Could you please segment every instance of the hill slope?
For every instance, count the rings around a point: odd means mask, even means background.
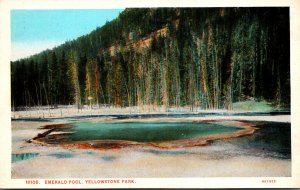
[[[94,104],[120,106],[138,106],[153,109],[159,106],[166,108],[172,106],[188,106],[192,109],[198,107],[205,109],[231,109],[233,102],[252,100],[265,100],[279,107],[290,107],[289,26],[289,8],[168,8],[146,9],[139,8],[125,10],[114,20],[86,35],[62,45],[52,50],[48,50],[27,59],[20,60],[12,63],[12,107],[27,106],[67,104],[72,104],[76,103],[79,107],[91,100]]]

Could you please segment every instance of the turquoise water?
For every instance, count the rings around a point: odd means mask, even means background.
[[[123,122],[89,123],[74,123],[74,128],[69,129],[76,132],[70,135],[70,140],[75,141],[98,140],[127,140],[141,142],[150,142],[165,141],[181,139],[186,139],[201,136],[234,131],[240,129],[236,127],[225,126],[217,124],[208,124],[188,122],[156,122]]]
[[[50,156],[54,157],[58,159],[71,158],[73,157],[73,154],[66,152],[56,152],[58,153],[54,153],[47,155]]]
[[[22,153],[18,154],[12,154],[12,158],[11,158],[13,163],[19,161],[30,159],[31,159],[39,155],[38,153]]]

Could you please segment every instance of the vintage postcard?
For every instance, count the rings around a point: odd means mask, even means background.
[[[233,1],[216,2],[198,1],[142,1],[91,1],[17,0],[5,0],[0,2],[1,80],[1,158],[0,187],[5,188],[180,188],[227,188],[231,187],[248,188],[300,187],[299,158],[299,94],[299,24],[300,4],[296,1],[241,2]]]

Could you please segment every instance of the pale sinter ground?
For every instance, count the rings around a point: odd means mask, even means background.
[[[208,146],[189,148],[168,150],[143,148],[128,148],[124,149],[100,151],[96,150],[70,150],[57,147],[50,147],[27,143],[24,141],[31,138],[43,130],[36,129],[44,125],[54,123],[64,123],[69,121],[64,119],[47,122],[12,121],[12,153],[40,153],[37,157],[31,159],[19,161],[12,164],[12,178],[61,178],[82,177],[86,178],[107,177],[215,177],[236,176],[234,177],[251,176],[255,177],[264,176],[291,176],[291,159],[282,159],[260,156],[264,153],[248,150],[244,150],[239,147],[224,140],[215,142]],[[213,119],[230,120],[235,119],[269,121],[290,122],[290,115],[280,115],[276,116],[221,116],[199,117],[180,118],[180,120],[194,120]],[[108,110],[102,110],[101,113],[111,114]],[[110,118],[95,119],[95,118],[88,121],[96,121]],[[113,114],[120,114],[117,112],[113,112]]]

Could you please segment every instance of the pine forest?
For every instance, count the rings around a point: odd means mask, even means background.
[[[191,111],[199,109],[226,109],[231,110],[233,103],[250,100],[270,102],[274,107],[283,108],[290,108],[290,51],[289,8],[279,7],[257,8],[127,8],[115,19],[85,35],[54,48],[26,58],[11,62],[11,99],[12,109],[50,105],[53,109],[59,105],[75,105],[80,109],[83,105],[118,107],[138,107],[140,111],[153,111],[160,109],[166,111],[170,108],[188,107]]]

